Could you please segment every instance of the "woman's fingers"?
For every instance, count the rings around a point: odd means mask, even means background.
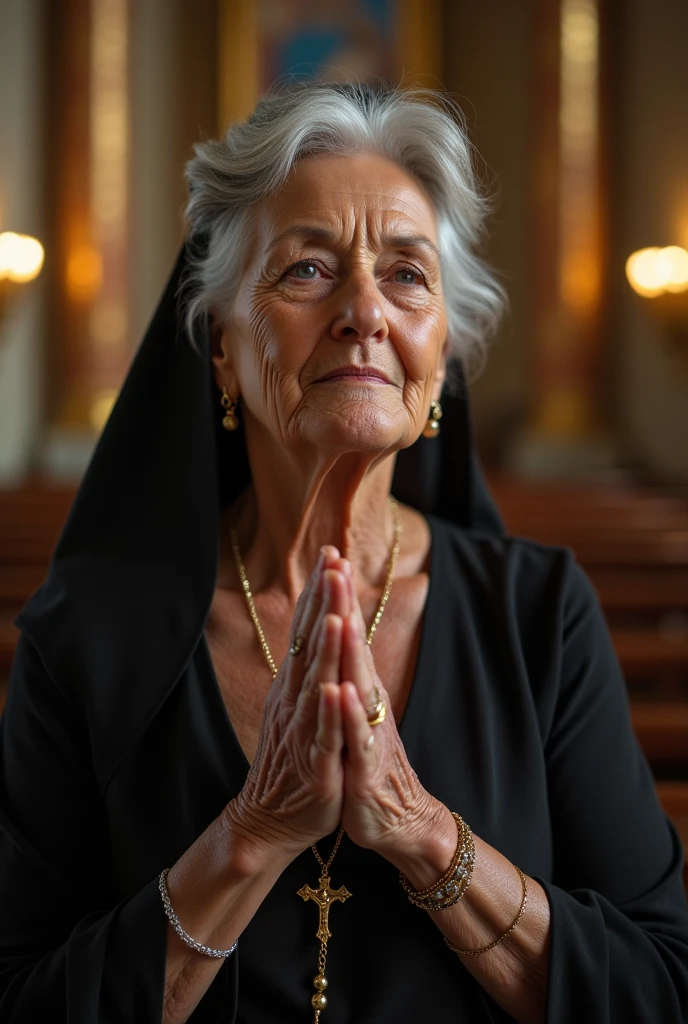
[[[310,636],[321,609],[323,598],[323,575],[330,567],[340,561],[339,552],[335,547],[327,545],[321,548],[317,562],[299,598],[292,623],[291,639],[292,643],[299,639],[303,640],[304,645]]]
[[[337,684],[339,680],[339,671],[341,654],[342,620],[340,616],[335,614],[327,614],[322,621],[315,657],[311,670],[312,675],[316,678],[317,684],[331,682]]]
[[[342,621],[339,616],[328,614],[322,621],[314,662],[309,669],[297,701],[294,722],[298,746],[304,755],[309,754],[309,768],[317,773],[315,766],[317,762],[323,770],[323,757],[330,756],[334,745],[337,751],[336,764],[329,765],[331,770],[320,781],[327,782],[341,770],[341,753],[343,745],[343,735],[341,731],[341,720],[333,718],[331,687],[338,689],[341,646]],[[323,697],[323,685],[329,697]],[[321,756],[314,761],[315,754],[319,752]]]
[[[341,669],[341,678],[350,682],[355,686],[361,702],[370,711],[376,703],[380,689],[374,666],[359,617],[353,611],[344,621],[343,627]]]
[[[322,548],[316,565],[298,601],[294,616],[290,637],[290,645],[301,640],[301,652],[297,655],[288,655],[288,668],[285,692],[288,698],[295,702],[301,689],[308,662],[306,654],[311,636],[321,615],[324,603],[323,575],[330,565],[335,564],[339,559],[339,551],[334,547],[329,545]]]
[[[316,776],[326,782],[341,772],[341,754],[343,747],[343,737],[339,687],[337,683],[325,683],[320,685],[317,728],[310,750],[311,768]]]
[[[346,746],[347,758],[350,768],[357,774],[364,772],[371,767],[371,759],[374,755],[375,739],[374,731],[368,723],[367,714],[356,687],[352,682],[348,681],[341,684],[340,689],[341,708],[344,742]]]
[[[339,683],[339,669],[341,653],[342,620],[338,615],[327,614],[322,620],[319,631],[313,661],[307,671],[296,705],[299,724],[312,733],[315,727],[315,711],[319,697],[321,683]]]
[[[325,571],[341,562],[338,549],[330,544],[321,548],[316,564],[299,598],[295,612],[292,627],[292,639],[309,636],[319,610],[322,598],[322,578]]]
[[[347,575],[347,587],[349,596],[350,612],[357,620],[360,626],[362,633],[367,637],[367,627],[360,605],[354,584],[351,571]]]
[[[321,603],[309,637],[306,652],[306,663],[308,667],[313,662],[324,617],[328,614],[335,614],[343,617],[349,614],[350,607],[346,580],[341,567],[344,560],[338,558],[331,567],[323,570],[322,577]]]

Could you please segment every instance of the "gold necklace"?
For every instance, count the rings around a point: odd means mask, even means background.
[[[328,983],[325,973],[327,957],[327,943],[332,934],[329,930],[329,908],[334,901],[344,902],[352,894],[343,886],[336,890],[331,888],[329,870],[337,852],[344,834],[344,828],[340,826],[332,852],[327,862],[323,861],[315,843],[310,847],[321,869],[318,889],[305,885],[296,892],[306,902],[313,900],[319,909],[319,925],[316,935],[320,942],[318,961],[318,972],[313,981],[315,992],[310,1001],[314,1009],[314,1024],[318,1024],[321,1012],[327,1006],[327,998],[324,993]],[[235,563],[250,616],[253,622],[263,652],[274,679],[279,673],[260,622],[240,552],[236,530],[236,519],[234,509],[230,515],[230,535]],[[389,498],[394,524],[394,539],[381,598],[366,637],[366,642],[370,646],[375,632],[378,627],[391,592],[394,573],[398,557],[402,530],[397,503],[390,494]],[[374,710],[381,721],[384,716],[384,705],[376,685],[374,698],[375,702]]]

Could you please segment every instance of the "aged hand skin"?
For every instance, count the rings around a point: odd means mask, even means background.
[[[343,738],[340,704],[337,693],[341,658],[342,618],[345,608],[341,589],[329,584],[331,577],[342,577],[343,566],[336,547],[327,547],[322,550],[317,564],[298,602],[292,626],[292,640],[302,638],[303,646],[300,655],[287,657],[280,668],[266,701],[257,751],[243,790],[228,806],[225,812],[235,830],[262,850],[268,846],[292,857],[337,828],[341,817],[344,775],[342,758]]]
[[[339,607],[343,608],[339,697],[345,745],[342,823],[348,836],[359,846],[372,849],[389,859],[404,845],[417,846],[430,834],[446,809],[423,788],[408,760],[391,711],[391,701],[376,670],[372,651],[366,640],[366,627],[352,580],[349,564],[345,563],[343,572],[333,571],[331,587],[340,591]],[[373,728],[368,723],[368,710],[374,705],[376,688],[389,710],[385,721]]]

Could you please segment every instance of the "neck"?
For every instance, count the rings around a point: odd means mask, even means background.
[[[394,538],[394,525],[389,500],[395,453],[346,453],[294,452],[277,447],[271,437],[262,437],[258,431],[247,432],[247,444],[253,479],[252,484],[235,506],[236,524],[240,549],[252,590],[257,593],[273,586],[284,592],[293,606],[296,602],[317,560],[322,545],[333,545],[351,562],[355,585],[377,587],[383,584]],[[223,562],[227,582],[234,574],[226,520],[222,540]]]

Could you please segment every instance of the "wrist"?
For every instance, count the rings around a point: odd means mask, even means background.
[[[270,850],[241,826],[234,808],[224,810],[170,868],[166,880],[168,897],[180,927],[195,942],[216,950],[229,950],[291,859]],[[189,956],[188,943],[183,942],[176,928],[170,934],[171,948],[183,964]]]
[[[237,800],[232,800],[224,809],[218,820],[223,832],[227,853],[227,863],[231,865],[232,874],[247,879],[263,873],[280,875],[291,862],[297,854],[293,851],[286,850],[270,833],[268,829],[263,828],[239,807]]]
[[[413,887],[418,890],[423,890],[435,884],[448,870],[457,846],[457,826],[452,814],[441,802],[431,798],[428,808],[400,837],[394,848],[382,854],[406,876]]]

